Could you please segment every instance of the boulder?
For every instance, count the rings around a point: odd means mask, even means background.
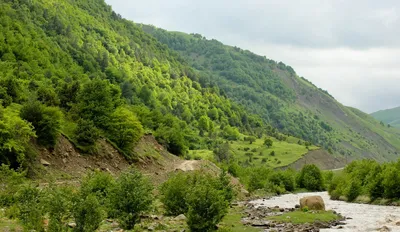
[[[40,159],[40,163],[44,166],[50,166],[50,163],[47,161],[43,159]]]
[[[322,197],[318,196],[307,196],[309,197],[304,197],[300,199],[300,208],[302,209],[306,207],[310,210],[325,210],[325,205],[323,200]]]
[[[177,221],[182,221],[186,220],[186,216],[182,214],[178,215],[178,216],[173,219]]]

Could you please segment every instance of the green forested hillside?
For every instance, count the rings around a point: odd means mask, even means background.
[[[372,116],[378,120],[379,120],[394,127],[400,128],[400,107],[396,107],[396,108],[378,111],[371,114],[371,116]]]
[[[348,156],[355,158],[366,157],[384,160],[396,158],[400,149],[400,131],[384,127],[367,115],[355,109],[348,108],[340,104],[327,92],[318,88],[304,78],[298,76],[292,68],[280,62],[276,62],[237,47],[227,46],[216,40],[209,40],[198,34],[186,34],[178,32],[170,32],[147,25],[141,25],[144,30],[154,36],[161,42],[180,53],[199,73],[199,80],[204,87],[211,83],[216,83],[224,94],[236,102],[242,104],[248,111],[260,115],[264,121],[271,124],[282,132],[294,135],[324,147],[333,153]]]
[[[15,167],[27,162],[35,154],[29,144],[30,137],[35,137],[38,143],[47,147],[53,147],[60,133],[68,137],[84,152],[92,153],[96,151],[96,142],[98,138],[105,137],[115,145],[130,159],[136,159],[131,148],[144,133],[153,133],[157,139],[173,153],[179,155],[186,154],[189,149],[210,149],[222,139],[237,139],[240,132],[248,134],[260,135],[271,131],[271,127],[265,127],[260,117],[248,113],[240,106],[221,95],[218,87],[212,85],[202,86],[196,81],[201,78],[179,56],[131,22],[123,19],[101,0],[47,0],[29,1],[2,1],[0,11],[0,163],[10,164]]]

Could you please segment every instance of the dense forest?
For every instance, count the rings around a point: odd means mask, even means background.
[[[182,55],[197,72],[199,76],[199,82],[203,84],[214,83],[220,87],[222,93],[234,101],[244,106],[248,111],[259,115],[265,123],[270,124],[281,132],[293,135],[325,148],[332,153],[353,158],[368,157],[383,160],[394,159],[400,150],[399,131],[384,127],[367,115],[357,110],[343,106],[332,97],[328,92],[317,87],[304,78],[297,75],[292,67],[288,66],[281,62],[277,62],[243,49],[225,45],[214,39],[208,39],[198,34],[187,34],[179,32],[171,32],[148,25],[139,24],[144,30]]]
[[[112,142],[128,159],[135,160],[132,147],[144,133],[153,133],[157,140],[176,155],[184,155],[188,149],[210,149],[223,138],[237,138],[240,132],[257,135],[271,131],[271,127],[267,127],[258,116],[247,113],[240,105],[232,102],[222,94],[217,86],[207,83],[202,85],[197,81],[202,79],[177,53],[170,50],[130,21],[123,19],[101,0],[91,1],[2,1],[0,13],[0,92],[1,107],[0,112],[0,162],[16,167],[27,162],[35,154],[29,142],[33,136],[39,144],[50,148],[54,146],[60,133],[72,140],[83,152],[92,153],[96,151],[96,142],[101,136]]]

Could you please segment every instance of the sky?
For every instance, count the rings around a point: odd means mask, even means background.
[[[343,104],[355,107],[369,113],[379,110],[400,106],[400,1],[396,0],[304,0],[300,1],[290,0],[154,0],[139,1],[119,0],[106,0],[113,10],[128,19],[138,23],[150,24],[167,30],[201,34],[210,39],[216,39],[228,45],[236,46],[284,63],[293,67],[298,75],[306,78],[319,87],[326,90]]]

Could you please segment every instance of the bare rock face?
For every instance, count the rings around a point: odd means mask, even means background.
[[[307,197],[304,197],[300,199],[300,208],[302,209],[306,207],[310,210],[325,210],[325,205],[323,200],[322,197],[318,196],[311,196]]]

